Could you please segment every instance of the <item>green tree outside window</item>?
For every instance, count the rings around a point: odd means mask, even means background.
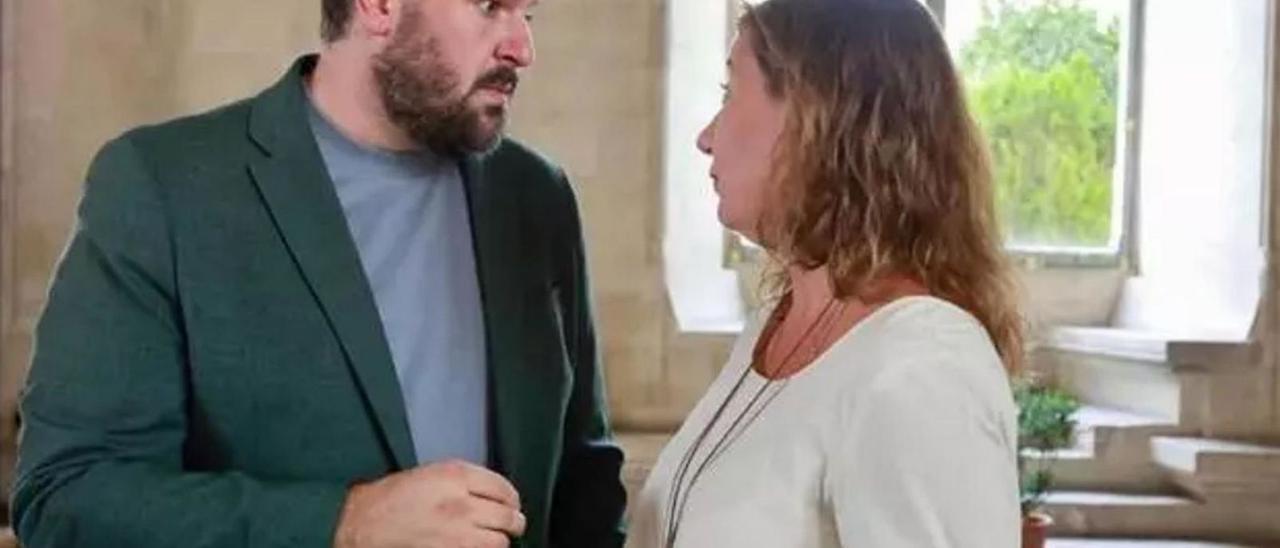
[[[1112,230],[1113,170],[1116,163],[1116,136],[1118,96],[1119,19],[1103,20],[1098,12],[1073,0],[1043,0],[1039,2],[996,0],[984,2],[982,22],[972,40],[962,47],[959,56],[972,110],[988,139],[992,152],[998,209],[1010,244],[1102,247],[1109,242]]]

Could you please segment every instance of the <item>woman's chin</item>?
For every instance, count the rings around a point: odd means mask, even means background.
[[[718,218],[720,223],[723,227],[744,237],[757,245],[759,244],[759,240],[754,223],[744,221],[739,217],[733,215],[722,207],[718,211]]]
[[[735,216],[732,212],[725,207],[723,202],[721,202],[717,211],[718,220],[723,227],[729,230],[737,232],[742,232],[741,227],[742,223]]]

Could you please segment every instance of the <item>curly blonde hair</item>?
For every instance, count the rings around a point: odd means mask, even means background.
[[[1023,333],[1011,268],[1004,252],[994,212],[992,178],[985,141],[967,109],[961,83],[937,23],[919,0],[769,0],[746,8],[738,29],[764,74],[768,94],[785,105],[786,118],[773,163],[771,203],[781,204],[765,213],[758,231],[763,244],[783,266],[828,267],[837,298],[876,299],[868,293],[876,280],[892,275],[903,275],[922,283],[931,294],[960,306],[981,321],[1010,373],[1017,371],[1023,362]]]

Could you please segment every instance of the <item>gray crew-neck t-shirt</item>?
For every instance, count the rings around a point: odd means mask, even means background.
[[[484,329],[467,198],[457,163],[427,152],[392,152],[365,147],[347,138],[313,106],[311,110],[311,127],[338,196],[376,302],[398,377],[419,464],[459,458],[480,465],[488,464],[488,408]]]

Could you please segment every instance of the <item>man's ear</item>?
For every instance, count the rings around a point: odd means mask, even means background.
[[[402,0],[353,0],[354,4],[353,19],[352,25],[355,33],[376,39],[390,39],[394,34],[399,22]]]

